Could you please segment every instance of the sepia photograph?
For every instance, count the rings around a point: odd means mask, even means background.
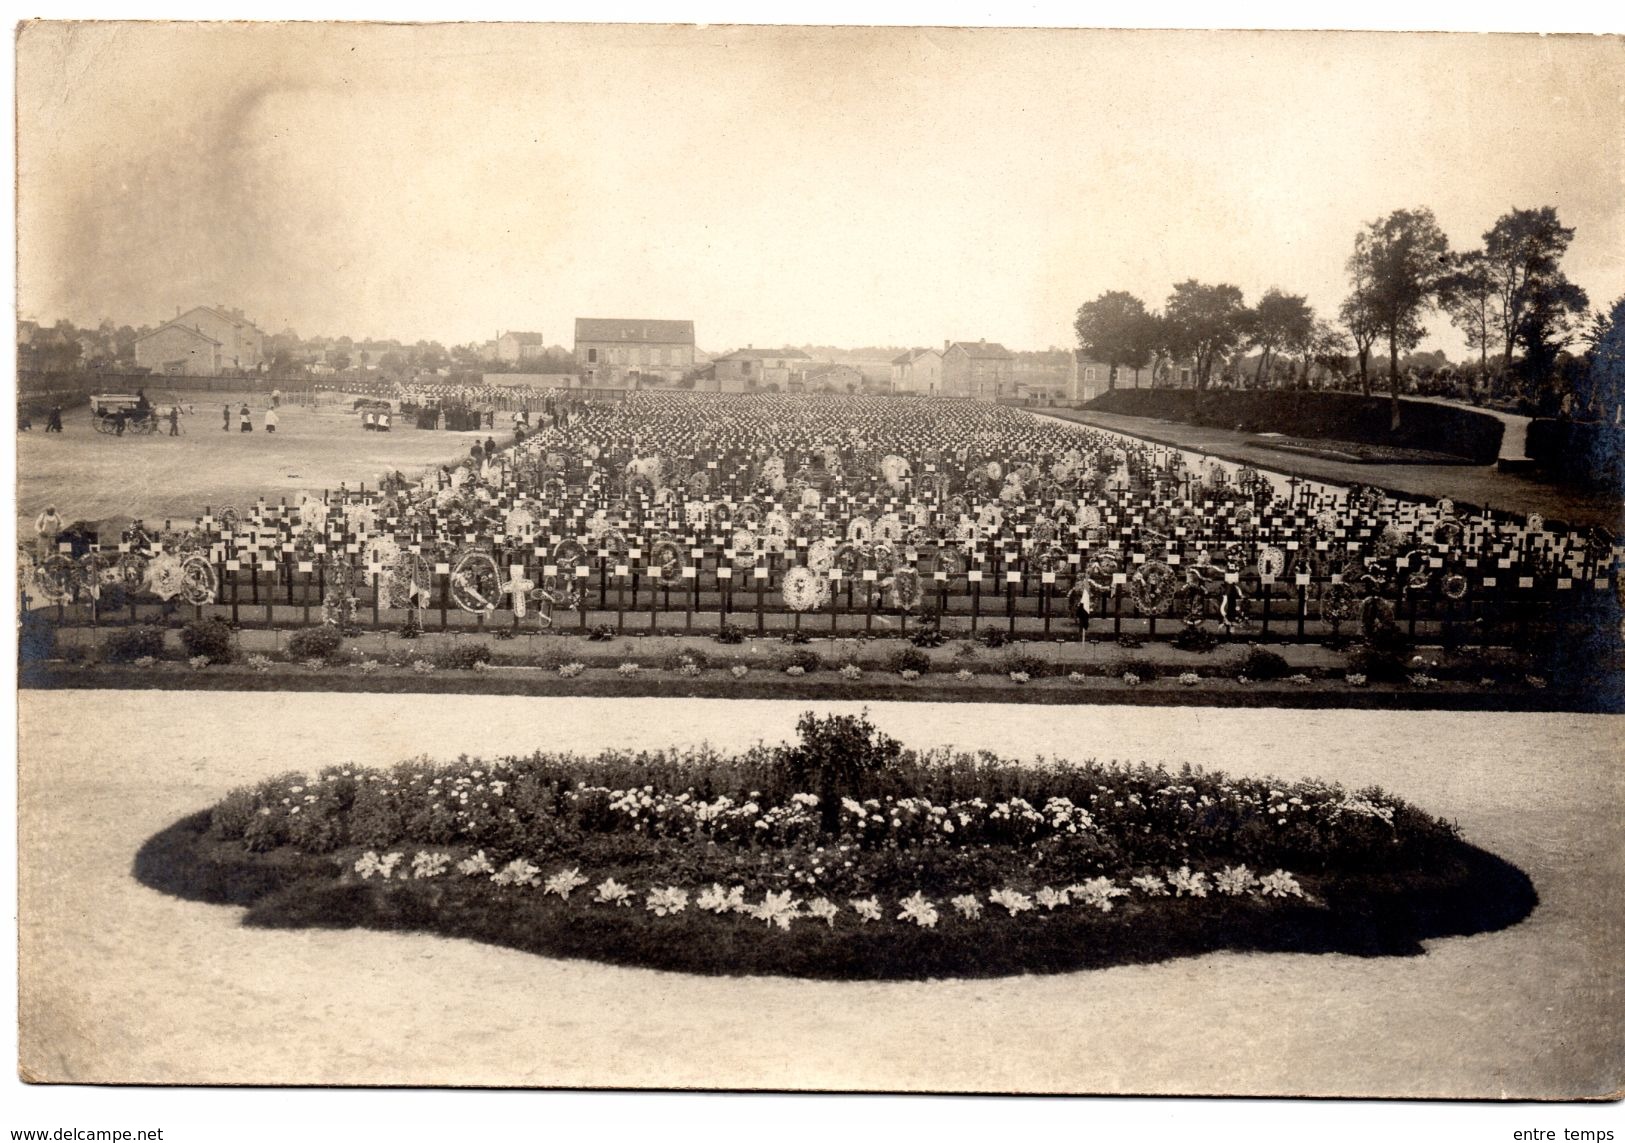
[[[1148,1113],[1173,1096],[1294,1100],[1307,1130],[1383,1101],[1454,1104],[1482,1139],[1613,1140],[1625,1081],[1625,768],[1625,40],[1605,34],[662,23],[304,23],[29,19],[15,26],[15,344],[17,1081],[44,1114],[11,1138],[262,1138],[223,1124],[285,1088],[494,1089],[728,1095],[732,1114],[831,1115],[844,1095],[1136,1097],[1047,1107]],[[161,1135],[161,1108],[206,1095],[220,1128]],[[965,1131],[1021,1100],[913,1103]],[[1184,1101],[1182,1138],[1246,1105]],[[431,1138],[366,1122],[310,1138]]]

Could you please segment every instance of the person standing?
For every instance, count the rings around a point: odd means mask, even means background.
[[[45,559],[56,553],[58,537],[65,526],[53,504],[40,514],[36,520],[37,549],[41,559]]]
[[[274,406],[267,409],[264,416],[264,420],[265,430],[267,434],[273,434],[277,431],[277,427],[279,423],[279,414]]]
[[[60,404],[54,404],[50,411],[46,432],[55,432],[59,434],[63,432],[62,417],[62,408]]]
[[[246,402],[241,405],[239,416],[241,433],[252,433],[252,417],[251,410]]]
[[[279,389],[273,389],[271,394],[272,408],[274,409],[280,406],[281,394]]]
[[[169,429],[169,436],[179,436],[179,421],[180,411],[177,405],[172,405],[168,413]]]
[[[223,408],[223,420],[222,431],[229,431],[231,422],[231,409],[228,403]]]

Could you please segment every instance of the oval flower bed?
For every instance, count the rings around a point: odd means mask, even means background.
[[[861,718],[804,715],[798,743],[727,756],[703,750],[402,763],[387,772],[332,765],[312,778],[290,773],[240,790],[150,839],[135,859],[141,882],[187,898],[248,906],[249,925],[407,929],[475,939],[547,954],[712,974],[769,973],[844,979],[917,978],[1059,971],[1156,960],[1222,949],[1414,955],[1425,938],[1502,928],[1527,916],[1537,897],[1522,872],[1462,840],[1452,826],[1376,789],[1349,791],[1333,783],[1239,779],[1188,768],[1008,761],[993,755],[908,751]]]

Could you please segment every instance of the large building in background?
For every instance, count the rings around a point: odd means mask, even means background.
[[[637,387],[642,380],[677,381],[695,366],[694,324],[687,320],[577,318],[575,322],[575,363],[586,385],[606,387]]]
[[[136,365],[161,374],[203,376],[258,370],[265,362],[264,348],[265,336],[239,309],[199,306],[182,313],[135,341]]]
[[[1014,355],[999,343],[952,341],[944,343],[941,371],[941,390],[944,395],[990,401],[1015,396]]]
[[[909,349],[891,361],[891,390],[896,393],[910,393],[922,395],[937,395],[941,392],[943,354],[936,349]]]

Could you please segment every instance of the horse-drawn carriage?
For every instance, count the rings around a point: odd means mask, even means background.
[[[100,394],[89,397],[93,424],[97,432],[112,435],[122,435],[126,432],[151,436],[160,426],[156,409],[136,394]]]

